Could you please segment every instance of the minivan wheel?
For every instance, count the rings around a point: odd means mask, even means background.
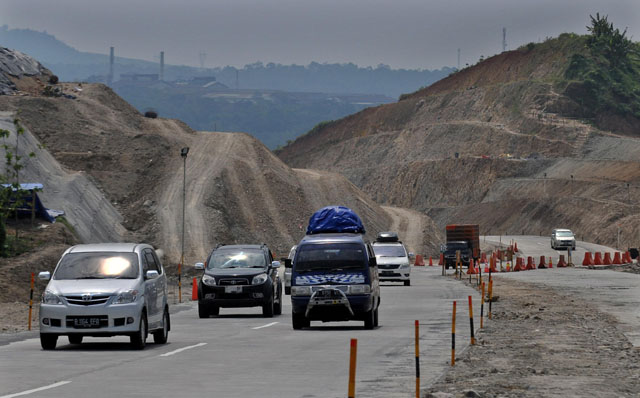
[[[74,335],[69,335],[68,338],[70,344],[81,344],[83,339],[83,337],[82,335],[72,334]]]
[[[404,280],[404,286],[410,286],[410,280],[406,280],[405,282]]]
[[[143,312],[141,316],[139,328],[137,332],[130,336],[130,341],[131,345],[134,349],[141,350],[145,348],[147,335],[147,322],[146,313]]]
[[[364,325],[365,329],[373,329],[375,326],[375,309],[373,309],[368,312],[365,315]]]
[[[300,314],[292,313],[292,325],[294,330],[299,330],[305,327],[309,327],[310,325],[310,321],[303,315],[305,314]]]
[[[44,350],[54,350],[57,342],[58,336],[53,334],[41,333],[40,336],[41,345]]]
[[[208,307],[201,301],[199,301],[198,304],[198,312],[199,318],[209,318],[209,314],[210,315]]]
[[[379,325],[379,319],[378,308],[376,308],[374,312],[374,327],[378,327]]]
[[[270,297],[269,301],[264,304],[263,304],[262,308],[263,316],[269,318],[273,317],[274,315],[274,296]]]
[[[170,320],[168,311],[165,308],[163,315],[163,321],[161,329],[153,332],[154,343],[159,344],[165,344],[168,339]]]
[[[290,295],[291,293],[291,288],[290,286],[286,286],[285,289],[285,295]]]

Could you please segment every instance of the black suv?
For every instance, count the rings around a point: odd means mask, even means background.
[[[279,262],[273,260],[272,254],[266,245],[223,245],[214,249],[208,257],[206,263],[197,263],[196,268],[205,271],[198,285],[198,309],[200,318],[207,318],[211,315],[218,315],[220,307],[228,307],[232,308],[261,306],[264,317],[271,317],[275,314],[280,316],[282,309],[282,283],[278,273]]]

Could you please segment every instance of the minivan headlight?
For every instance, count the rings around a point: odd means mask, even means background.
[[[118,294],[115,299],[114,298],[113,304],[128,304],[136,301],[138,293],[138,291],[136,290],[129,290],[129,291]]]
[[[291,289],[291,296],[311,296],[312,292],[312,290],[311,286],[292,286]]]
[[[62,305],[63,303],[59,297],[47,289],[43,294],[42,297],[42,303],[45,304],[58,305]]]
[[[410,268],[410,267],[409,263],[403,263],[402,265],[401,263],[399,268],[401,269],[405,269]]]
[[[347,295],[348,295],[369,294],[371,292],[370,287],[369,285],[348,285],[347,291]]]
[[[268,276],[266,273],[262,273],[260,274],[255,276],[252,281],[252,285],[258,285],[262,284],[266,282],[268,278]]]
[[[211,275],[204,274],[202,278],[202,281],[204,285],[211,286],[216,286],[216,282],[214,277],[210,276]]]

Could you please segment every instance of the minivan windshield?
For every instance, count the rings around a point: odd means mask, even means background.
[[[294,269],[298,272],[303,271],[330,270],[339,271],[347,269],[360,269],[365,268],[367,261],[365,250],[365,246],[357,243],[320,243],[316,244],[308,244],[297,247]]]
[[[406,252],[403,246],[399,244],[400,245],[378,245],[374,244],[373,249],[376,257],[406,257]]]
[[[139,266],[137,254],[130,252],[81,252],[79,253],[69,253],[64,255],[54,274],[53,278],[57,280],[96,279],[136,279],[139,274]]]
[[[258,249],[254,250],[250,249],[246,249],[230,250],[221,249],[214,251],[207,265],[208,269],[244,268],[262,268],[266,267],[266,262],[264,252]]]
[[[573,236],[572,232],[568,231],[557,231],[556,234],[557,237],[573,237]]]

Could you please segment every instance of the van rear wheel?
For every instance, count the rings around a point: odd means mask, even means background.
[[[376,310],[372,309],[365,314],[364,327],[366,329],[373,329],[375,326],[375,314]]]

